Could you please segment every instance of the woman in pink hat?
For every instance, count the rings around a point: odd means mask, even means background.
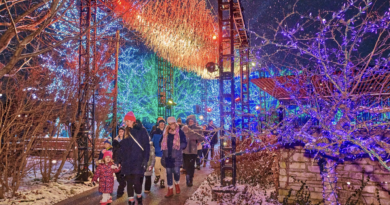
[[[127,183],[128,205],[135,205],[135,201],[134,194],[135,193],[137,197],[138,205],[142,205],[142,179],[144,178],[144,174],[146,170],[149,159],[150,150],[149,137],[147,130],[145,129],[140,121],[136,119],[133,112],[128,112],[124,118],[126,126],[124,135],[124,139],[120,143],[120,148],[118,156],[118,162],[122,167],[121,174],[124,174]]]

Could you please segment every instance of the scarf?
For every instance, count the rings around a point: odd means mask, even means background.
[[[180,150],[180,138],[179,131],[179,127],[177,124],[174,136],[173,145],[173,149]],[[168,136],[168,131],[169,125],[164,129],[163,138],[161,144],[161,150],[168,150],[167,144]]]

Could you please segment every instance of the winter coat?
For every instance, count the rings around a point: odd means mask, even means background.
[[[128,174],[137,174],[142,175],[145,173],[148,160],[149,160],[150,151],[149,136],[147,130],[141,125],[143,124],[137,121],[133,128],[127,127],[125,129],[124,139],[120,143],[120,149],[118,157],[118,162],[122,167],[121,174],[127,175]],[[143,147],[143,151],[139,146],[134,140],[131,136],[132,135],[138,143]]]
[[[107,164],[105,163],[103,163],[99,164],[95,173],[93,177],[92,182],[98,181],[96,180],[99,179],[99,192],[104,193],[112,193],[113,191],[114,182],[114,178],[113,174],[118,172],[120,171],[120,167],[114,169],[110,167],[115,164],[111,162]]]
[[[195,125],[189,126],[185,125],[182,129],[185,134],[187,142],[187,146],[184,150],[183,153],[186,154],[197,154],[197,144],[205,140],[204,135],[203,137],[203,132],[201,127]]]
[[[180,143],[180,150],[173,149],[173,143],[174,135],[172,134],[168,134],[168,141],[167,146],[168,144],[168,150],[162,150],[163,154],[161,159],[161,163],[164,168],[170,168],[179,167],[183,165],[183,153],[182,151],[186,148],[187,144],[186,136],[185,135],[183,131],[179,129]],[[160,144],[161,146],[162,139],[161,137]]]
[[[215,130],[216,127],[208,125],[207,126],[206,130],[211,131],[213,131],[213,132],[208,132],[207,135],[209,136],[210,144],[217,144],[218,142],[217,132],[215,132],[212,130]]]
[[[144,175],[145,176],[152,176],[153,170],[154,164],[155,166],[155,149],[153,145],[153,143],[154,142],[150,141],[150,150],[149,161],[148,161],[146,169],[147,169]],[[152,167],[152,170],[149,171],[148,168],[151,167]]]
[[[150,133],[151,137],[152,135],[156,130],[158,127],[158,123],[156,123],[152,128]]]
[[[115,138],[114,139],[112,143],[113,149],[113,157],[114,163],[118,163],[118,158],[120,147],[119,136],[118,136]]]
[[[152,134],[151,136],[152,138],[153,145],[155,149],[155,153],[156,157],[161,157],[162,155],[162,153],[160,143],[159,143],[162,138],[163,134],[163,131],[159,128],[157,128]]]

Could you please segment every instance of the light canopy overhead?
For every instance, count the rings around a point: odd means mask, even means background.
[[[193,71],[204,77],[207,72],[205,72],[207,62],[216,62],[218,57],[218,39],[214,39],[218,32],[218,26],[211,12],[206,6],[205,0],[158,0],[141,2],[137,2],[126,0],[116,0],[113,7],[113,11],[122,18],[125,24],[130,28],[138,32],[144,40],[145,44],[155,52],[159,56],[169,61],[173,66],[184,69],[188,71]]]

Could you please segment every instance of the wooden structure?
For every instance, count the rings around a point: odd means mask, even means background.
[[[158,116],[162,116],[165,120],[168,117],[173,116],[173,108],[174,104],[173,100],[174,92],[174,83],[173,79],[174,69],[170,63],[166,60],[162,58],[158,57],[157,56],[158,68],[158,102]]]

